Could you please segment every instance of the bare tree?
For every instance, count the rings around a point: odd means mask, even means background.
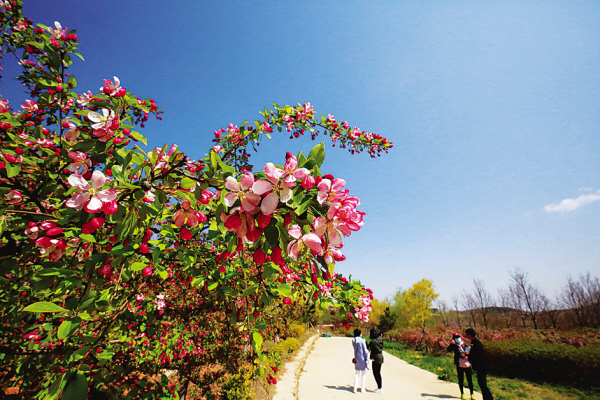
[[[575,281],[570,274],[561,294],[561,299],[567,309],[569,309],[574,313],[577,324],[581,327],[586,326],[588,319],[588,309],[586,305],[585,291],[582,286],[581,282]]]
[[[498,295],[499,303],[501,311],[502,318],[504,319],[506,324],[506,328],[510,328],[510,322],[511,316],[513,312],[511,308],[511,298],[509,290],[498,289]]]
[[[456,313],[456,320],[460,329],[462,329],[461,316],[459,310],[459,300],[458,296],[453,296],[452,298],[454,309]]]
[[[441,320],[442,324],[446,327],[450,327],[450,314],[448,304],[443,300],[438,300],[440,301],[436,301],[436,303]]]
[[[543,307],[543,295],[538,287],[531,284],[528,279],[527,273],[519,269],[515,269],[515,271],[509,273],[512,279],[510,290],[512,295],[518,298],[519,309],[526,314],[528,313],[532,320],[535,329],[538,330],[538,315],[541,311]]]
[[[476,328],[477,326],[476,320],[478,312],[477,304],[473,295],[463,290],[462,298],[463,296],[463,306],[467,312],[473,328]]]
[[[542,313],[546,318],[549,323],[549,327],[554,329],[557,328],[558,319],[560,314],[561,314],[560,305],[559,301],[555,302],[551,301],[548,297],[542,295],[542,300],[543,304],[542,309]]]
[[[581,274],[577,282],[570,275],[561,294],[561,298],[567,308],[571,309],[575,315],[577,322],[580,327],[587,326],[600,326],[600,282],[597,277],[593,277],[589,272],[585,275]]]
[[[486,289],[483,280],[474,279],[473,281],[475,289],[475,291],[472,297],[474,303],[478,311],[482,318],[485,329],[488,329],[488,321],[487,317],[489,308],[495,305],[492,297]]]

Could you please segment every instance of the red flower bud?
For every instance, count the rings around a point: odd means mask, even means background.
[[[140,251],[142,254],[146,254],[149,253],[149,249],[147,244],[141,244],[140,247]]]
[[[315,180],[313,176],[312,175],[308,175],[302,180],[301,184],[302,188],[308,190],[312,189],[315,185]]]
[[[115,214],[118,210],[118,203],[114,200],[109,202],[104,203],[102,207],[102,211],[107,215],[111,215]]]
[[[49,230],[48,230],[46,234],[49,236],[55,236],[60,234],[64,231],[63,230],[62,228],[53,228]]]
[[[153,275],[153,271],[151,267],[149,266],[148,266],[143,269],[142,274],[144,277],[148,277]]]
[[[182,240],[189,240],[192,238],[192,234],[191,233],[187,228],[183,227],[182,227],[180,232],[180,236]]]
[[[253,258],[256,263],[260,265],[262,265],[265,261],[266,256],[262,249],[258,248],[254,251],[253,256]]]
[[[62,92],[64,88],[63,87],[62,85],[57,85],[56,87],[56,91],[60,93],[61,92]]]
[[[261,213],[261,214],[258,215],[257,220],[259,228],[264,229],[268,226],[271,220],[272,216],[273,215],[265,215]]]

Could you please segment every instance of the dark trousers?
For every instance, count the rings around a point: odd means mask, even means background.
[[[457,366],[458,384],[459,384],[460,392],[462,395],[464,393],[463,389],[464,385],[464,375],[466,375],[469,389],[471,394],[473,393],[472,368],[462,368]]]
[[[477,376],[477,380],[481,390],[483,397],[484,400],[493,400],[493,397],[488,387],[487,386],[487,370],[476,370]]]
[[[380,389],[382,388],[381,367],[383,365],[374,361],[372,363],[373,370],[373,374],[377,384],[379,390]]]

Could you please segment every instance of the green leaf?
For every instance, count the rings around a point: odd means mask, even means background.
[[[321,144],[316,145],[311,151],[308,158],[310,158],[314,159],[318,166],[321,166],[324,161],[325,157],[325,148],[324,143],[319,143]]]
[[[78,328],[80,324],[81,320],[79,317],[76,317],[71,320],[67,320],[63,321],[59,327],[57,335],[59,339],[63,340],[67,338],[73,334]]]
[[[261,335],[257,332],[253,332],[252,337],[252,346],[254,350],[257,354],[260,354],[261,346],[262,348],[263,339]]]
[[[280,284],[276,290],[284,297],[291,297],[291,286],[288,284]]]
[[[143,262],[134,262],[131,266],[130,270],[131,269],[133,271],[138,271],[142,270],[147,267],[147,264]]]
[[[79,235],[79,238],[86,242],[91,242],[95,243],[96,241],[95,237],[93,235],[89,234],[83,234]]]
[[[67,312],[67,310],[53,303],[49,302],[38,302],[25,307],[24,311],[32,312],[47,313],[63,312]]]
[[[19,174],[21,167],[18,165],[13,165],[9,163],[6,163],[6,167],[7,177],[10,178],[11,178]]]
[[[123,179],[123,167],[120,165],[113,165],[111,169],[112,173],[112,176],[118,181],[122,181]]]
[[[164,270],[160,271],[158,271],[158,275],[164,280],[168,278],[168,271]]]
[[[275,246],[279,243],[279,239],[280,233],[278,228],[274,225],[270,225],[265,228],[265,236],[268,242],[271,246]]]
[[[190,189],[196,186],[196,182],[192,179],[187,177],[184,177],[181,181],[181,187],[184,189]]]
[[[63,400],[78,400],[87,398],[88,392],[88,384],[86,376],[82,372],[78,372],[74,379],[70,380],[67,384],[60,399]]]
[[[214,282],[208,285],[208,290],[211,291],[217,288],[218,284],[218,282]]]

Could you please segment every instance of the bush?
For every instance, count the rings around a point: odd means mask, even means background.
[[[226,381],[222,386],[224,394],[225,399],[230,400],[251,400],[255,398],[250,388],[251,380],[251,373],[241,371],[240,373],[236,374],[229,375]]]
[[[533,342],[524,340],[512,340],[510,341],[486,341],[484,345],[490,362],[490,373],[506,376],[512,378],[520,378],[532,381],[559,383],[589,387],[600,387],[600,346],[577,347],[558,343]]]
[[[289,329],[289,333],[292,337],[297,338],[299,338],[306,332],[305,325],[301,323],[293,322],[295,323],[290,324]]]

